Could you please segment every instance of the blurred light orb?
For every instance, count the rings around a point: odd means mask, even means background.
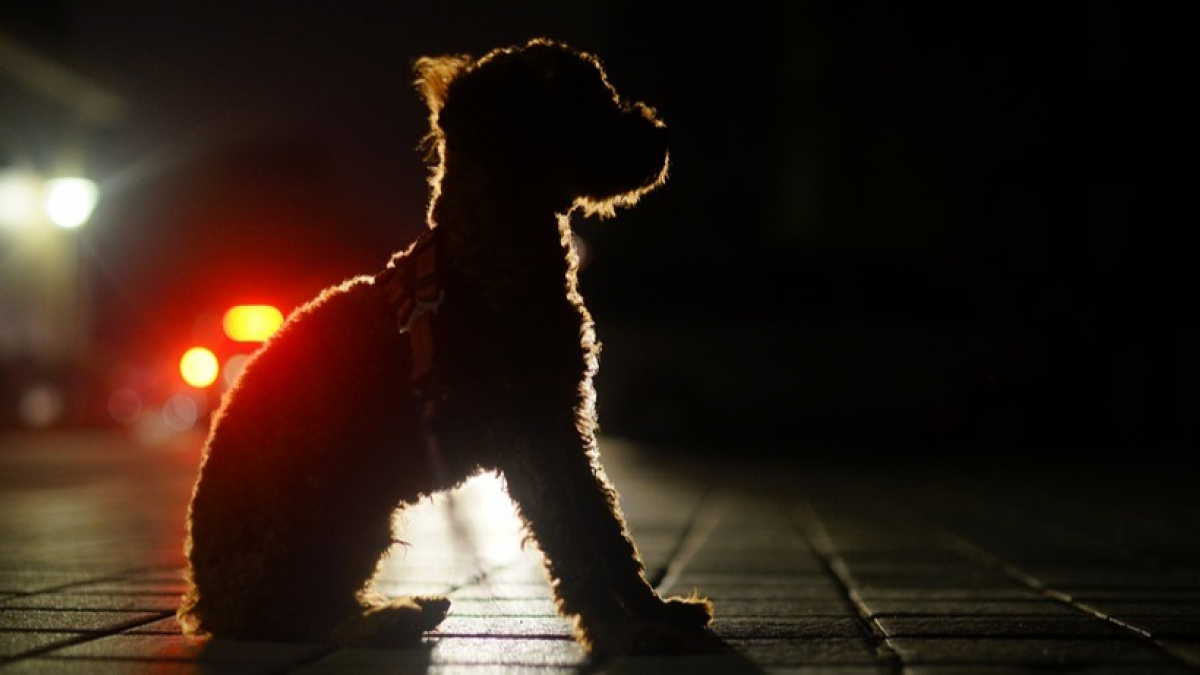
[[[245,368],[250,358],[249,354],[243,354],[239,353],[234,355],[227,359],[222,370],[222,377],[226,386],[233,386],[237,379]]]
[[[94,182],[85,178],[73,177],[50,179],[46,183],[45,204],[46,214],[52,223],[64,229],[74,229],[82,226],[90,218],[98,199],[98,188]]]
[[[142,411],[142,403],[140,395],[133,388],[123,387],[112,391],[109,397],[107,406],[110,417],[116,422],[127,425],[132,425],[137,421]]]
[[[279,309],[269,305],[239,305],[231,308],[225,313],[223,320],[223,328],[227,336],[231,339],[238,342],[262,342],[266,340],[279,329],[285,319]]]
[[[39,199],[42,189],[42,184],[36,175],[29,172],[15,169],[11,169],[0,172],[0,224],[14,229],[29,226],[39,218]]]
[[[23,422],[30,427],[39,428],[47,427],[58,421],[63,415],[65,408],[63,396],[59,389],[50,383],[37,383],[22,391],[18,405],[18,412]]]
[[[219,363],[214,353],[209,349],[197,346],[189,349],[182,356],[179,365],[180,374],[188,385],[200,389],[208,387],[215,382],[219,374]]]
[[[196,400],[191,396],[181,392],[173,395],[164,403],[161,413],[163,422],[170,430],[178,432],[190,429],[195,425],[201,412]]]

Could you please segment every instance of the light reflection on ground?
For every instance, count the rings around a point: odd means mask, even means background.
[[[469,480],[457,490],[439,494],[397,514],[396,537],[406,544],[398,544],[382,566],[376,584],[377,590],[389,595],[403,595],[428,592],[444,594],[501,581],[546,585],[541,570],[541,554],[533,544],[523,545],[524,532],[514,506],[504,488],[503,481],[493,473],[483,473]]]

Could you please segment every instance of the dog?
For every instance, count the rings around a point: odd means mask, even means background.
[[[213,415],[188,511],[185,576],[188,586],[176,614],[184,634],[221,638],[320,642],[333,645],[412,646],[447,615],[449,599],[425,596],[383,598],[369,589],[379,565],[395,542],[392,517],[406,506],[488,470],[500,475],[528,534],[541,550],[559,614],[573,620],[574,636],[589,654],[670,651],[711,624],[713,604],[702,596],[661,598],[645,578],[643,564],[599,460],[594,381],[600,348],[577,284],[578,258],[572,242],[570,215],[611,217],[666,181],[668,162],[666,126],[648,105],[621,99],[596,56],[541,37],[482,55],[425,56],[415,61],[416,86],[429,108],[429,133],[423,140],[430,166],[427,227],[408,248],[391,256],[382,271],[330,287],[292,313],[281,329],[258,350]]]

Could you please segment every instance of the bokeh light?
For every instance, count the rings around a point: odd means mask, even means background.
[[[108,411],[112,419],[122,424],[129,425],[136,422],[142,411],[142,402],[141,397],[136,390],[130,387],[121,387],[111,392],[108,401]]]
[[[177,392],[167,399],[163,406],[161,411],[163,422],[170,430],[178,432],[190,429],[195,425],[201,414],[203,412],[196,397],[192,396],[185,392]]]
[[[41,184],[36,174],[16,169],[8,169],[0,172],[0,226],[6,226],[14,229],[26,227],[38,219],[38,200],[41,190]]]
[[[238,353],[227,359],[222,370],[222,376],[224,381],[227,386],[233,386],[237,379],[245,368],[251,355]]]
[[[219,374],[219,363],[214,353],[209,349],[202,347],[192,347],[185,352],[179,363],[180,373],[187,384],[196,388],[206,388],[215,382]]]
[[[96,205],[98,197],[98,188],[94,182],[85,178],[71,177],[50,179],[46,184],[45,206],[46,214],[52,223],[62,228],[71,229],[77,228],[86,223]]]
[[[65,405],[62,393],[57,386],[49,383],[38,383],[29,387],[21,394],[18,405],[19,414],[23,422],[28,426],[38,428],[50,426],[59,420],[64,413]]]
[[[279,309],[269,305],[238,305],[228,310],[224,316],[223,327],[226,334],[230,339],[239,342],[263,342],[279,329],[285,319]]]

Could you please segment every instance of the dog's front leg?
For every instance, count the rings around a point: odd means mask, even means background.
[[[711,603],[702,599],[661,599],[644,577],[644,566],[621,513],[617,492],[607,479],[594,451],[594,440],[581,438],[573,424],[570,434],[561,434],[562,442],[545,447],[521,447],[502,468],[510,495],[519,507],[529,531],[541,549],[560,612],[575,619],[577,637],[590,651],[610,653],[677,650],[680,636],[706,626],[712,619]]]

